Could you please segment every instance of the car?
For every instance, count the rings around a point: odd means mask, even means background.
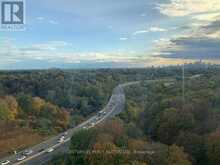
[[[90,127],[94,127],[95,125],[95,123],[94,122],[90,124]]]
[[[87,129],[86,125],[85,127],[84,125],[83,129]]]
[[[23,155],[19,157],[18,156],[17,161],[21,161],[27,158],[25,157],[27,156]]]
[[[27,156],[32,154],[34,152],[31,150],[25,150],[24,152],[24,156],[25,154]]]
[[[1,165],[7,165],[11,162],[8,160],[7,160],[3,162],[2,161]]]
[[[46,149],[41,149],[37,151],[39,152],[39,153],[45,150]]]
[[[101,112],[98,112],[98,116],[101,116],[103,113],[103,111],[99,111]]]
[[[47,153],[50,153],[54,151],[54,148],[49,148],[47,151]]]
[[[59,138],[58,142],[60,143],[64,142],[64,138],[66,137],[63,136]]]

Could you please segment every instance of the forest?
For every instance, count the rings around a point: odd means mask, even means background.
[[[0,157],[13,153],[16,150],[20,150],[38,143],[66,130],[75,126],[82,122],[95,113],[102,109],[107,102],[111,94],[113,88],[119,83],[145,77],[146,70],[128,70],[124,69],[116,70],[105,69],[101,70],[70,70],[50,69],[48,70],[35,70],[1,71],[0,74],[0,151]]]
[[[70,153],[57,155],[49,164],[54,165],[97,164],[108,165],[112,164],[159,165],[216,165],[220,164],[220,89],[220,69],[216,66],[197,66],[190,64],[185,67],[185,85],[183,94],[182,67],[180,66],[160,68],[132,69],[111,69],[89,70],[61,70],[57,69],[45,70],[23,71],[0,71],[0,154],[3,156],[15,150],[19,150],[31,145],[38,143],[43,140],[67,129],[75,126],[83,121],[103,108],[107,102],[111,94],[113,88],[118,84],[133,81],[140,81],[140,83],[126,88],[126,105],[124,111],[113,119],[103,123],[92,129],[79,131],[71,138]],[[25,139],[25,145],[21,142]]]
[[[184,94],[183,91],[183,81],[180,75],[180,70],[176,68],[168,69],[166,73],[158,74],[158,77],[154,77],[150,80],[143,80],[140,84],[126,88],[126,98],[127,98],[125,111],[110,121],[104,123],[93,129],[81,131],[75,134],[72,138],[70,149],[70,153],[57,156],[49,163],[52,165],[73,165],[77,164],[106,165],[114,164],[156,165],[220,165],[220,72],[219,68],[212,67],[200,68],[188,65],[185,69],[185,77]]]

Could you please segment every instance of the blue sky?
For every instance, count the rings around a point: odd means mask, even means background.
[[[182,58],[190,62],[196,60],[218,61],[220,58],[220,0],[115,0],[46,0],[30,1],[26,0],[26,30],[18,32],[6,32],[0,31],[0,69],[33,69],[58,67],[63,68],[69,68],[132,67],[140,67],[177,64],[182,63]]]

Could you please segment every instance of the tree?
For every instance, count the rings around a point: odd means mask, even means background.
[[[42,108],[45,104],[45,101],[42,99],[38,97],[34,97],[32,101],[32,106],[34,111],[38,114],[39,114],[42,109]]]
[[[10,116],[9,111],[8,105],[3,101],[5,100],[0,99],[0,120],[8,120],[9,118],[9,114]]]
[[[18,103],[22,110],[25,114],[29,115],[33,114],[32,99],[32,97],[28,95],[21,94],[19,95],[18,95],[17,99]]]
[[[140,128],[139,128],[133,123],[129,123],[126,129],[127,135],[132,138],[139,138],[143,137],[143,134]]]
[[[207,139],[207,153],[210,163],[210,165],[216,165],[220,164],[220,130],[218,130],[214,133],[210,134],[208,138]]]
[[[144,151],[145,150],[147,146],[147,142],[142,140],[130,139],[128,142],[128,146],[129,150],[135,151],[133,150],[140,151]]]
[[[10,120],[15,120],[16,116],[17,117],[19,109],[17,101],[15,98],[16,97],[10,96],[5,96],[5,102],[7,103],[9,110],[10,116]]]
[[[206,159],[205,147],[204,142],[204,137],[200,135],[194,134],[196,133],[185,132],[181,132],[177,138],[176,143],[179,147],[180,146],[184,147],[184,151],[188,153],[191,157],[195,159],[195,163],[200,165],[201,164],[207,164]]]
[[[114,139],[111,134],[103,133],[99,133],[97,136],[96,141],[100,143],[113,142]]]
[[[91,130],[82,130],[77,132],[73,135],[71,139],[70,150],[70,160],[71,164],[75,165],[76,164],[87,165],[88,163],[85,156],[90,149],[91,151],[91,149],[95,143],[96,137],[96,131],[93,129],[89,129]]]
[[[109,134],[113,136],[114,140],[115,140],[124,135],[125,132],[123,122],[121,120],[117,119],[113,119],[113,120],[106,121],[102,126],[101,124],[100,131],[101,131]]]
[[[135,160],[142,162],[146,161],[146,154],[140,154],[143,153],[148,149],[147,146],[147,142],[142,140],[130,139],[128,141],[128,146],[129,152],[130,150],[132,154],[129,155],[129,159],[130,161]]]
[[[124,160],[123,161],[123,156],[121,156],[121,153],[118,153],[118,149],[119,150],[113,143],[109,142],[105,143],[98,143],[94,144],[92,152],[94,153],[88,155],[87,158],[88,161],[90,165],[96,165],[100,164],[105,165],[111,165],[115,164],[116,165],[123,164]]]
[[[70,118],[69,113],[64,109],[60,109],[62,110],[59,110],[56,116],[57,120],[56,121],[56,125],[62,129],[64,130],[65,128],[66,130],[69,124]]]
[[[183,152],[183,149],[175,145],[173,145],[169,147],[168,150],[168,165],[192,165],[192,164],[188,159],[188,155]]]
[[[160,141],[165,143],[167,144],[171,144],[174,142],[180,131],[188,130],[192,128],[194,123],[194,118],[192,114],[190,113],[188,113],[182,112],[174,108],[168,108],[170,109],[166,109],[160,116],[159,114],[156,125],[157,127],[157,135]]]
[[[95,142],[96,138],[96,134],[97,134],[95,130],[93,129],[89,129],[91,130],[82,130],[77,132],[72,136],[71,141],[70,149],[73,150],[82,150],[86,151],[86,150],[91,148]]]

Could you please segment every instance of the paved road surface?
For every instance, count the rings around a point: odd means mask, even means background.
[[[70,143],[71,136],[77,131],[78,131],[82,129],[87,129],[91,128],[100,123],[111,118],[120,113],[124,109],[125,101],[124,87],[131,85],[133,85],[138,83],[140,82],[129,82],[131,83],[127,83],[119,85],[114,89],[111,97],[108,103],[104,109],[98,114],[92,117],[86,121],[79,125],[74,128],[68,130],[64,133],[62,133],[48,140],[33,147],[32,147],[28,149],[33,151],[34,152],[22,161],[17,161],[16,159],[21,156],[24,152],[20,152],[16,155],[13,155],[0,160],[0,162],[5,162],[3,161],[8,160],[12,163],[9,164],[18,165],[42,165],[49,161],[53,156],[54,155],[58,153],[62,153],[66,151],[68,151],[68,147]],[[58,142],[59,140],[62,136],[65,136],[64,141],[61,143]],[[50,153],[46,152],[51,148],[55,149],[54,150],[54,151]]]

